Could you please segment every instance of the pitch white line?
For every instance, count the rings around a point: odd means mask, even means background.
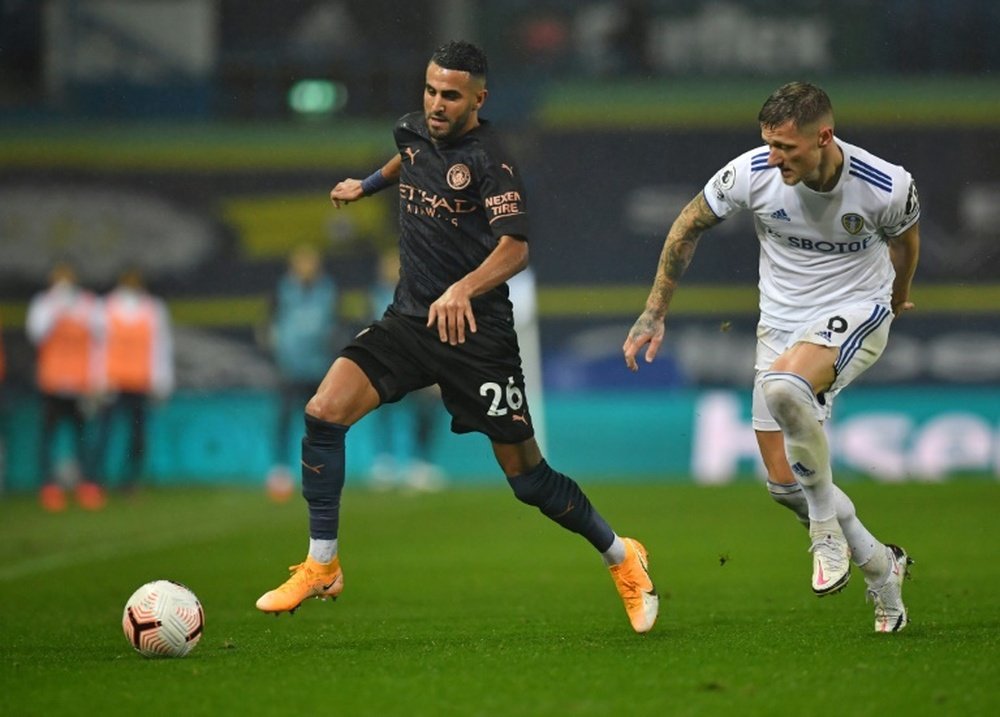
[[[51,553],[32,558],[0,568],[0,582],[7,582],[31,575],[35,575],[71,567],[150,552],[218,538],[232,531],[219,529],[219,525],[204,525],[200,530],[190,530],[169,534],[160,534],[142,539],[131,539],[127,542],[99,544],[90,543],[80,548]]]

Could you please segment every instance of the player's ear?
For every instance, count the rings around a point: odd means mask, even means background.
[[[821,125],[818,134],[818,146],[822,148],[832,143],[834,134],[832,126],[828,125]]]
[[[488,95],[488,90],[484,87],[476,93],[476,98],[475,110],[479,110],[483,105]]]

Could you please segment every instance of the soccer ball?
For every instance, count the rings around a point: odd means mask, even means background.
[[[182,657],[188,654],[198,643],[202,635],[204,623],[204,612],[196,595],[182,584],[167,580],[157,580],[145,584],[136,590],[127,601],[123,614],[122,623],[124,634],[133,648],[145,657]]]

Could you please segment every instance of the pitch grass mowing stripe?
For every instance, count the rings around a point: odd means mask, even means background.
[[[210,521],[200,526],[191,526],[183,531],[169,531],[137,536],[103,536],[101,540],[84,544],[74,543],[41,556],[27,557],[0,568],[0,583],[14,581],[42,573],[53,572],[87,563],[120,560],[145,554],[190,547],[222,537],[225,531],[217,521]]]
[[[1000,565],[994,560],[1000,532],[995,516],[1000,486],[985,480],[942,485],[849,483],[860,513],[879,534],[903,543],[918,560],[906,589],[913,624],[901,635],[875,635],[859,574],[841,595],[818,600],[811,595],[806,534],[755,482],[714,488],[652,485],[585,486],[612,525],[645,541],[663,598],[661,621],[649,636],[632,635],[607,573],[589,547],[514,500],[506,488],[449,491],[425,497],[347,490],[341,539],[347,589],[337,603],[310,601],[292,617],[270,618],[252,608],[256,595],[284,579],[284,565],[300,560],[305,550],[305,512],[300,500],[273,506],[257,491],[221,489],[158,490],[134,504],[115,499],[104,513],[41,515],[31,498],[5,498],[0,505],[0,570],[75,545],[75,563],[0,582],[0,683],[4,714],[133,715],[292,714],[323,709],[342,715],[711,715],[795,715],[836,704],[837,713],[853,715],[996,714],[1000,635]],[[178,661],[144,661],[126,643],[119,626],[123,602],[137,585],[156,577],[175,578],[195,589],[206,609],[206,634],[192,656]],[[134,554],[86,556],[85,545],[102,540],[114,544],[156,534],[191,534],[215,522],[220,533],[191,542],[150,546]]]
[[[64,514],[34,514],[34,510],[5,516],[8,523],[0,536],[10,533],[13,538],[0,543],[0,583],[17,581],[27,577],[112,560],[122,560],[167,550],[178,550],[217,540],[234,531],[246,529],[246,520],[241,512],[230,509],[234,502],[241,503],[241,492],[225,488],[198,491],[199,510],[192,511],[190,491],[150,490],[125,500],[115,498],[116,510],[93,512],[72,510]],[[57,535],[65,539],[51,542]]]

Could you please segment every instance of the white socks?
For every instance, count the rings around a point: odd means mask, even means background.
[[[821,424],[816,415],[816,404],[811,385],[799,375],[785,372],[767,372],[761,378],[761,388],[769,410],[782,430],[788,462],[802,491],[807,507],[806,516],[802,515],[802,505],[796,501],[795,491],[784,485],[778,490],[769,485],[769,489],[774,499],[792,509],[804,524],[803,516],[815,523],[824,523],[835,518],[851,549],[852,559],[862,570],[870,583],[884,578],[888,568],[888,558],[885,546],[877,540],[857,517],[853,503],[847,495],[833,483],[828,444]]]
[[[808,529],[810,525],[808,510],[808,503],[800,485],[796,483],[787,484],[774,482],[768,479],[766,484],[768,492],[773,500],[793,512],[801,524]]]
[[[314,539],[310,538],[308,555],[315,561],[326,565],[332,561],[338,550],[338,543],[337,539],[329,540]]]
[[[606,565],[609,566],[617,565],[623,562],[626,556],[626,550],[624,541],[615,533],[614,541],[607,551],[603,552],[602,556]]]
[[[836,515],[836,495],[832,478],[828,444],[821,424],[816,415],[816,401],[809,382],[796,374],[784,372],[767,372],[760,379],[761,388],[769,411],[782,430],[788,462],[797,480],[804,490],[809,506],[809,516],[812,521],[820,521],[832,518]]]
[[[835,494],[836,516],[842,531],[851,549],[852,561],[859,566],[869,579],[877,579],[883,577],[888,569],[888,559],[885,546],[876,539],[857,516],[853,501],[834,483],[833,490]],[[788,484],[774,483],[768,479],[767,485],[769,493],[775,501],[791,510],[805,527],[809,528],[808,504],[804,493],[798,483]]]
[[[863,563],[856,561],[865,576],[866,584],[872,588],[877,588],[884,585],[889,575],[890,566],[890,562],[888,553],[889,549],[876,541],[876,547],[867,561]]]

